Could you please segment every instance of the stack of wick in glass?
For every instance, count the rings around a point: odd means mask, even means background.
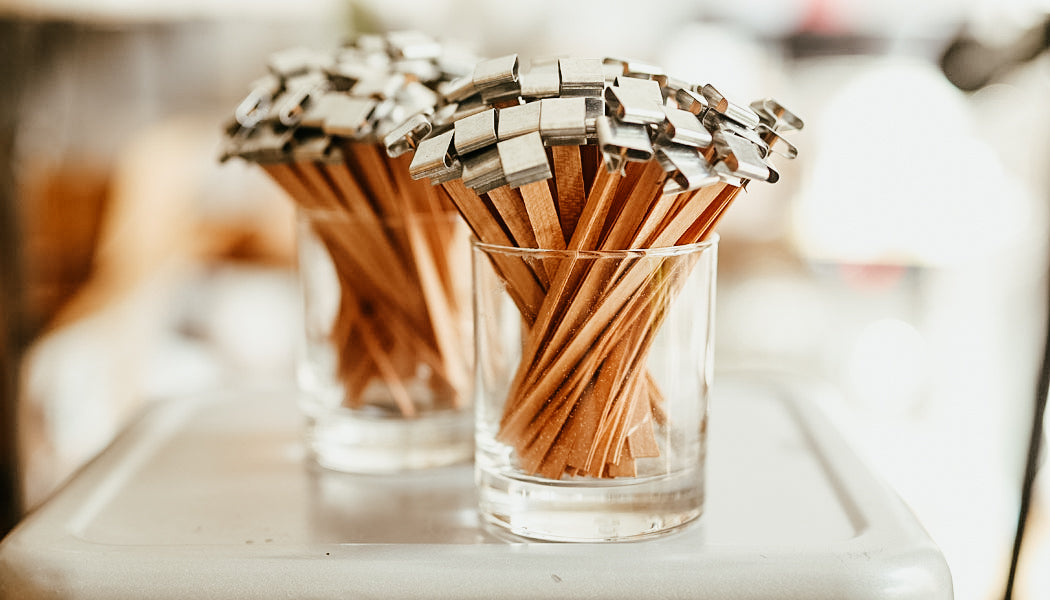
[[[690,245],[708,240],[734,198],[752,178],[775,183],[780,177],[769,161],[771,151],[793,159],[797,150],[778,133],[803,127],[801,120],[774,100],[763,99],[746,106],[732,102],[711,85],[698,86],[667,76],[657,67],[628,60],[567,58],[532,61],[529,70],[520,72],[517,54],[480,62],[470,74],[440,86],[447,112],[459,114],[450,122],[418,115],[384,139],[393,157],[414,149],[410,170],[412,178],[426,178],[443,189],[482,244],[575,251],[629,250]],[[636,475],[636,459],[660,455],[654,429],[665,422],[662,393],[644,365],[668,297],[675,296],[684,276],[648,262],[629,262],[613,267],[565,256],[528,263],[492,256],[493,267],[505,283],[526,325],[521,358],[505,403],[497,439],[513,447],[522,470],[555,480],[565,476],[615,477]]]
[[[223,159],[236,156],[258,164],[294,201],[331,257],[340,286],[340,302],[330,333],[346,407],[358,408],[366,403],[368,387],[378,382],[390,393],[378,395],[377,403],[393,399],[395,413],[415,417],[421,410],[462,406],[470,375],[468,330],[458,326],[465,308],[456,289],[464,287],[449,261],[457,220],[454,207],[439,190],[408,177],[408,159],[387,157],[380,140],[413,114],[432,115],[439,106],[438,85],[472,72],[476,59],[417,32],[397,32],[384,35],[365,35],[329,53],[294,47],[269,58],[269,74],[256,82],[228,125]],[[415,376],[421,360],[435,375],[434,406],[423,407],[405,383]]]

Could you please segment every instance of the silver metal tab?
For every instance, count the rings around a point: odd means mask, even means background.
[[[462,178],[463,167],[458,158],[453,158],[448,166],[440,170],[433,173],[429,176],[429,180],[432,185],[436,185],[457,179]]]
[[[396,93],[394,98],[400,108],[410,115],[420,112],[432,112],[434,107],[439,101],[437,94],[425,85],[415,81],[409,81],[400,89]]]
[[[675,94],[679,91],[693,89],[693,85],[689,82],[685,80],[670,76],[666,76],[665,84],[661,87],[665,87],[665,95],[670,94]]]
[[[456,105],[456,110],[453,116],[453,120],[459,120],[485,111],[490,109],[489,105],[482,102],[467,101]]]
[[[497,109],[491,108],[482,112],[459,119],[454,124],[454,144],[457,154],[462,156],[479,149],[496,143],[497,139],[496,119]]]
[[[275,127],[270,121],[264,121],[255,127],[246,131],[246,135],[238,140],[236,154],[241,157],[254,162],[277,162],[286,160],[290,154],[293,135],[293,130]]]
[[[755,133],[768,144],[769,150],[783,157],[789,159],[793,159],[797,157],[798,151],[796,147],[784,138],[777,132],[762,123],[756,128]]]
[[[660,96],[660,84],[652,80],[624,75],[620,75],[613,80],[612,85],[617,87],[636,90],[640,93],[645,93],[655,98]]]
[[[298,124],[302,127],[320,129],[323,125],[326,116],[331,113],[334,107],[338,107],[341,98],[345,98],[345,94],[336,92],[327,92],[313,95],[305,106]]]
[[[740,124],[747,128],[752,129],[757,126],[760,121],[759,117],[754,111],[747,107],[732,102],[711,85],[707,84],[702,87],[699,91],[707,100],[711,109]]]
[[[586,99],[582,97],[574,98],[551,98],[540,100],[541,107],[540,120],[540,131],[546,145],[581,145],[586,143],[587,133],[587,106]]]
[[[596,140],[596,119],[605,115],[605,102],[603,98],[589,96],[585,98],[585,125],[588,142]]]
[[[454,159],[451,152],[453,137],[453,131],[449,131],[423,140],[418,144],[409,168],[410,176],[414,179],[420,179],[426,177],[431,177],[435,174],[446,171],[453,166]]]
[[[251,84],[251,90],[242,102],[235,108],[234,115],[236,120],[242,127],[252,127],[267,117],[274,99],[278,94],[281,88],[281,82],[274,75],[268,75],[257,80]]]
[[[713,170],[721,182],[736,187],[743,187],[746,183],[746,181],[733,174],[728,166],[723,161],[718,161],[712,166]]]
[[[483,194],[507,184],[503,170],[499,152],[497,147],[493,147],[466,157],[461,158],[463,165],[462,176],[464,185],[472,189],[478,194]]]
[[[438,91],[448,102],[453,103],[462,101],[478,93],[478,91],[474,83],[472,76],[466,76],[457,78],[439,85]]]
[[[603,116],[596,119],[596,126],[598,145],[604,156],[606,165],[620,171],[625,161],[644,162],[653,159],[654,149],[649,134],[648,126],[623,123],[609,117]]]
[[[803,129],[804,125],[802,120],[771,97],[751,102],[751,108],[757,113],[764,124],[776,131],[786,131],[799,130]]]
[[[657,160],[665,172],[669,173],[669,179],[664,183],[663,194],[675,194],[707,186],[719,182],[719,177],[703,157],[699,154],[695,148],[675,145],[657,147],[656,152]]]
[[[385,36],[380,34],[361,34],[352,41],[355,47],[367,53],[377,55],[387,53],[387,40]]]
[[[416,82],[429,82],[437,80],[441,77],[441,72],[437,65],[431,60],[427,59],[401,59],[394,62],[390,67],[394,70],[404,74]]]
[[[624,69],[624,75],[634,78],[654,80],[662,87],[667,83],[667,76],[663,69],[658,66],[638,61],[631,60],[626,62]]]
[[[270,55],[267,65],[270,72],[282,79],[294,77],[315,70],[320,70],[331,63],[331,58],[327,55],[306,47],[294,47],[276,52]]]
[[[417,147],[422,140],[432,132],[432,126],[429,120],[422,114],[416,114],[395,128],[383,138],[383,142],[389,156],[396,157],[408,152]]]
[[[676,144],[704,148],[709,147],[713,140],[710,132],[693,113],[677,108],[665,106],[664,111],[667,118],[658,128],[658,142],[664,144]]]
[[[326,80],[322,74],[312,72],[286,81],[286,91],[277,100],[274,107],[277,114],[277,118],[281,124],[290,127],[298,125],[314,95],[320,93],[324,88]]]
[[[587,96],[601,96],[605,85],[605,75],[600,59],[576,58],[563,58],[558,60],[558,66],[560,77],[560,93],[562,97]]]
[[[408,115],[399,114],[397,102],[392,98],[388,98],[378,100],[369,121],[377,122],[380,121],[395,121],[400,122]]]
[[[473,75],[473,85],[480,92],[485,103],[519,95],[520,87],[518,83],[518,54],[509,55],[480,62],[475,67]]]
[[[363,131],[370,130],[369,120],[377,105],[376,100],[364,98],[355,98],[343,95],[335,95],[329,105],[329,112],[325,115],[322,127],[325,134],[355,138]]]
[[[348,92],[358,80],[369,75],[374,70],[359,63],[345,63],[337,61],[323,71],[327,75],[331,90]]]
[[[452,103],[438,107],[430,117],[430,120],[434,127],[439,130],[451,126],[454,121],[455,114],[458,109],[458,104]]]
[[[534,182],[549,179],[552,175],[543,141],[539,133],[534,131],[530,133],[499,142],[497,148],[502,167],[503,173],[508,185],[514,188]]]
[[[628,84],[624,86],[615,85],[605,89],[605,99],[611,113],[625,123],[644,124],[660,124],[665,118],[659,84],[652,81],[636,79],[627,81],[621,77],[616,80]]]
[[[380,99],[393,97],[397,92],[405,83],[405,75],[398,73],[375,72],[358,80],[350,89],[350,93],[356,96],[363,97],[369,97]]]
[[[604,75],[606,82],[613,82],[617,76],[623,75],[626,71],[627,60],[621,58],[611,57],[602,58],[602,64]]]
[[[716,156],[725,163],[733,175],[743,178],[770,181],[771,177],[779,177],[763,159],[758,148],[751,142],[734,134],[726,132],[717,132],[714,137]]]
[[[702,119],[703,124],[712,131],[720,131],[727,134],[732,134],[742,138],[753,144],[761,157],[764,158],[769,154],[769,144],[759,135],[756,130],[747,128],[732,120],[712,110],[707,112]]]
[[[531,102],[516,106],[500,109],[497,120],[498,137],[500,141],[506,140],[529,133],[540,131],[540,102]]]
[[[690,88],[684,88],[679,90],[675,94],[675,100],[680,108],[698,116],[702,115],[707,109],[709,105],[707,99],[701,94]]]
[[[397,58],[412,60],[437,58],[442,52],[442,45],[429,36],[419,31],[394,31],[386,34],[386,41],[392,55]]]
[[[331,144],[331,138],[322,134],[304,134],[304,130],[300,129],[296,133],[291,149],[291,155],[294,161],[298,162],[302,161],[323,162],[329,160],[329,151]]]
[[[520,74],[520,82],[521,94],[522,98],[536,99],[559,96],[560,92],[561,80],[557,62],[550,62],[537,64],[534,62],[528,71]]]

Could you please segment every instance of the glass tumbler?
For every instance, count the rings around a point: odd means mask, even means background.
[[[708,389],[711,382],[717,241],[667,248],[618,251],[537,250],[473,243],[476,430],[475,463],[479,513],[484,520],[519,536],[544,540],[589,542],[640,539],[671,531],[698,518],[703,508]]]
[[[469,266],[470,258],[469,234],[456,214],[401,215],[396,218],[360,218],[349,211],[298,210],[298,260],[304,307],[304,328],[297,364],[301,408],[306,417],[306,442],[311,457],[323,467],[346,472],[387,473],[441,466],[471,459],[473,418],[470,394],[472,363]]]

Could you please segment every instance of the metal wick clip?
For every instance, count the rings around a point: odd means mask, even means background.
[[[431,132],[433,128],[430,122],[425,115],[417,113],[401,124],[396,127],[384,137],[383,143],[390,157],[398,157],[416,148]]]
[[[459,178],[462,174],[462,165],[452,154],[452,143],[454,132],[450,130],[439,135],[422,140],[417,147],[409,168],[410,176],[414,179],[429,178],[432,184],[437,184]]]
[[[569,98],[548,98],[540,100],[540,132],[546,145],[582,145],[587,143],[588,98],[582,97],[571,97]]]
[[[276,76],[268,75],[257,80],[251,84],[251,90],[242,102],[235,108],[234,115],[236,120],[241,126],[250,128],[255,126],[269,115],[274,98],[279,94],[283,86]]]
[[[560,97],[570,97],[581,96],[600,97],[605,87],[605,76],[601,60],[585,58],[560,58],[558,62],[558,71],[560,75]]]
[[[797,116],[771,97],[752,102],[751,107],[759,117],[762,122],[756,127],[756,132],[769,146],[771,150],[784,157],[792,159],[797,156],[797,148],[781,136],[778,132],[801,130],[804,126],[802,119]]]
[[[513,54],[480,62],[475,67],[472,80],[473,88],[480,93],[483,101],[489,103],[516,97],[520,94],[520,86],[518,80],[518,54]]]
[[[678,145],[657,146],[656,157],[658,162],[670,178],[664,183],[663,194],[675,194],[704,187],[719,182],[720,178],[696,148]]]
[[[454,146],[457,153],[461,157],[480,149],[495,144],[497,140],[497,130],[496,125],[497,109],[491,108],[455,121],[453,128],[454,134]]]
[[[779,173],[764,160],[761,147],[746,139],[728,131],[716,131],[714,135],[714,142],[717,158],[725,164],[733,175],[744,179],[755,179],[775,183],[779,180]]]
[[[513,188],[517,188],[529,183],[549,179],[552,175],[545,148],[539,133],[535,131],[530,133],[501,141],[496,145],[506,184]]]
[[[610,171],[616,171],[623,172],[626,161],[645,162],[653,158],[654,150],[649,135],[648,129],[645,125],[622,123],[613,118],[604,115],[596,120],[596,126],[599,149],[602,153],[606,168]]]
[[[302,119],[314,96],[325,90],[327,83],[327,79],[323,73],[312,71],[285,81],[285,93],[276,100],[277,117],[281,124],[287,127],[293,127],[299,124]]]
[[[727,118],[749,129],[753,129],[760,123],[760,118],[754,111],[747,107],[732,102],[711,85],[707,84],[702,87],[699,92],[708,102],[710,109]]]
[[[500,141],[506,140],[530,133],[540,131],[540,125],[541,103],[536,101],[500,109],[497,120],[498,137]]]
[[[615,79],[614,85],[609,87],[605,91],[605,99],[610,113],[623,122],[642,125],[662,123],[665,119],[665,114],[663,110],[663,100],[660,85],[655,81],[620,76]]]
[[[531,64],[529,70],[520,74],[521,97],[528,99],[536,99],[559,96],[561,92],[561,79],[558,61],[553,60],[543,61],[534,60]]]

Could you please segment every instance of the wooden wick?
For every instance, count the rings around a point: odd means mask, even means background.
[[[307,215],[311,227],[331,258],[340,284],[340,303],[329,333],[337,355],[338,372],[345,389],[347,407],[361,407],[370,382],[381,381],[399,412],[408,418],[419,415],[421,408],[408,391],[407,380],[416,376],[419,361],[430,366],[435,378],[429,384],[439,397],[434,406],[462,407],[470,372],[459,317],[461,301],[456,269],[447,259],[456,242],[453,233],[455,206],[425,183],[410,180],[405,159],[388,159],[376,144],[351,143],[335,150],[332,158],[324,162],[266,163],[262,167]]]

